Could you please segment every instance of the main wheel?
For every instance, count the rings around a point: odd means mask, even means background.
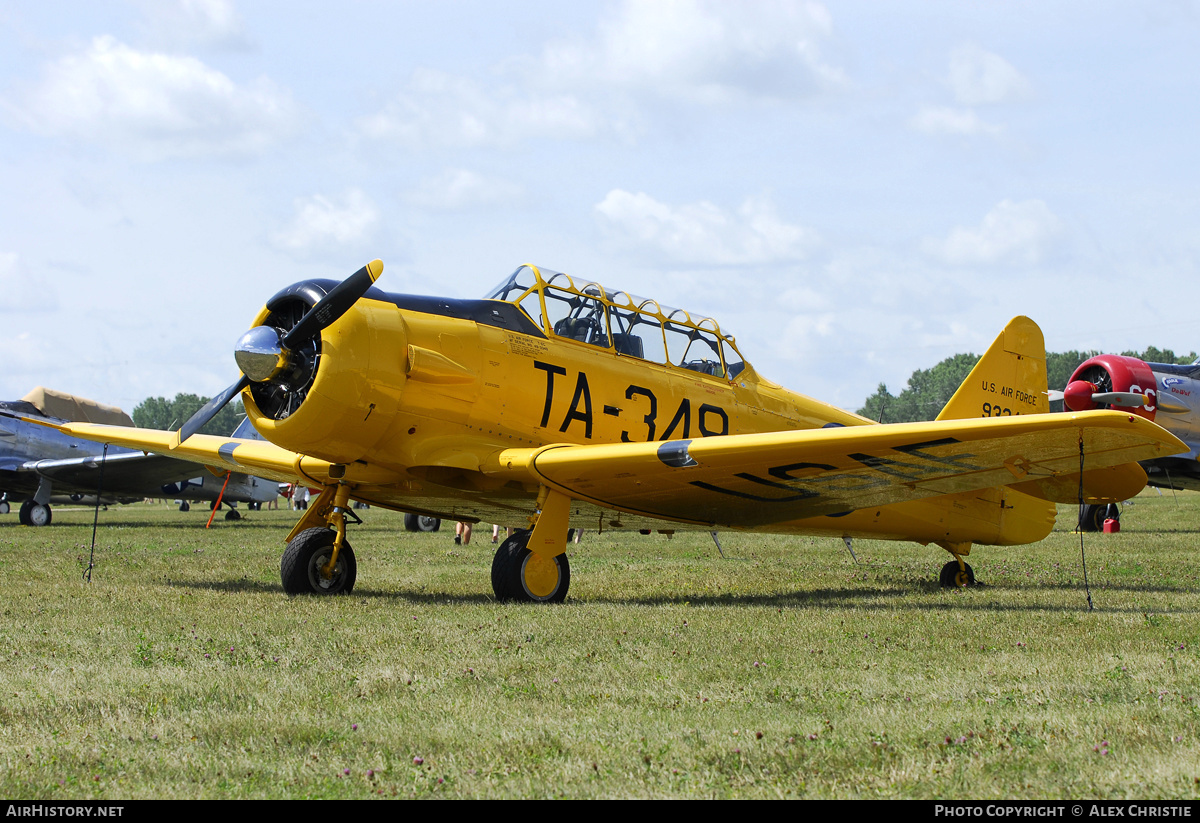
[[[231,509],[226,512],[225,517],[225,521],[235,521],[240,520],[242,516],[238,510],[235,509]]]
[[[284,591],[288,594],[350,594],[356,580],[356,560],[350,544],[344,540],[331,577],[325,578],[321,571],[331,556],[336,534],[332,529],[318,527],[305,530],[289,543],[281,559],[281,578]]]
[[[940,585],[945,588],[967,587],[977,585],[970,564],[964,564],[965,570],[961,569],[957,560],[947,562],[940,572],[939,581]]]
[[[1078,527],[1078,531],[1089,532],[1098,532],[1103,530],[1103,525],[1107,515],[1108,506],[1099,504],[1085,504],[1082,508],[1079,518]]]
[[[439,531],[441,522],[439,518],[432,517],[413,514],[404,514],[404,520],[405,530],[411,532],[435,532]]]
[[[188,512],[190,509],[190,504],[186,501],[182,501],[179,506],[179,512]]]
[[[19,513],[19,522],[24,525],[37,527],[50,525],[52,521],[52,513],[49,504],[39,504],[32,500],[27,500],[22,503]]]
[[[497,550],[492,563],[492,582],[495,595],[499,601],[552,602],[563,602],[569,589],[570,577],[569,561],[564,553],[550,559],[527,549],[530,532],[522,529],[504,541]]]

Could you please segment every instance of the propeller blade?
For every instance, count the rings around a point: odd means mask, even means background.
[[[250,379],[242,374],[237,382],[233,384],[214,397],[207,403],[182,426],[172,447],[174,449],[208,423],[230,400],[250,383]]]
[[[1048,390],[1047,393],[1049,402],[1061,401],[1064,399],[1065,395],[1063,391],[1055,390]]]
[[[282,340],[283,348],[290,350],[313,337],[337,320],[357,302],[381,275],[383,270],[383,262],[377,259],[368,264],[340,283],[314,305],[288,333]]]
[[[1144,395],[1133,392],[1104,392],[1100,393],[1093,393],[1091,397],[1094,402],[1100,404],[1107,404],[1125,407],[1139,407],[1145,405],[1146,399]]]

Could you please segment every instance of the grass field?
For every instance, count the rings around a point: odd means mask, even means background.
[[[407,535],[397,514],[372,509],[350,535],[359,560],[358,586],[349,598],[286,597],[279,586],[279,557],[292,514],[265,510],[203,530],[206,513],[140,504],[102,511],[92,583],[83,582],[93,513],[56,509],[52,528],[21,528],[14,513],[0,518],[0,794],[8,798],[549,797],[1200,798],[1200,558],[1200,495],[1150,492],[1125,509],[1122,533],[1085,538],[1094,611],[1087,610],[1073,508],[1061,508],[1058,530],[1037,546],[980,549],[970,558],[984,589],[944,591],[935,582],[946,553],[914,545],[856,540],[857,565],[838,540],[722,534],[723,560],[706,535],[591,534],[571,552],[572,588],[564,606],[500,605],[491,599],[489,534],[456,548],[449,533]]]

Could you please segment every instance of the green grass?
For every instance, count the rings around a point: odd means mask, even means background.
[[[204,531],[205,513],[137,505],[102,512],[92,583],[84,582],[93,513],[58,509],[50,529],[19,527],[14,513],[0,518],[0,793],[11,798],[265,797],[651,797],[1194,798],[1200,796],[1200,600],[1195,540],[1200,528],[1200,495],[1148,493],[1125,510],[1122,534],[1087,536],[1088,573],[1096,608],[1089,612],[1082,584],[1079,537],[1064,528],[1034,547],[978,548],[970,558],[984,589],[943,592],[935,583],[945,553],[911,544],[856,540],[857,565],[838,540],[723,533],[724,560],[706,535],[591,534],[571,551],[572,593],[564,606],[499,605],[490,598],[490,543],[481,529],[471,546],[455,547],[449,533],[407,535],[397,514],[372,509],[350,535],[359,560],[358,586],[349,598],[287,598],[278,581],[279,554],[293,514],[264,511]],[[1059,526],[1070,526],[1075,512],[1063,506]]]

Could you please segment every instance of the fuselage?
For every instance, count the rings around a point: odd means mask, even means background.
[[[1148,473],[1148,485],[1186,489],[1200,490],[1200,364],[1179,365],[1171,364],[1147,363],[1154,377],[1157,412],[1153,420],[1190,446],[1190,452],[1167,458],[1146,461],[1142,464]]]

